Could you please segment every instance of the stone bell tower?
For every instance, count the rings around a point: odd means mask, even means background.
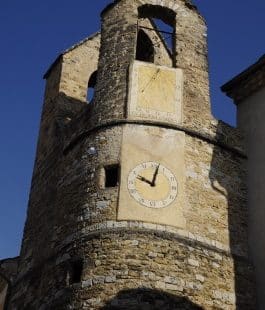
[[[246,156],[237,130],[213,118],[210,111],[206,32],[205,22],[191,2],[186,0],[116,0],[103,11],[101,32],[84,40],[60,55],[45,75],[47,83],[27,218],[17,275],[9,288],[8,309],[255,309],[254,283],[252,277],[252,264],[248,256],[246,190],[244,181]],[[161,24],[166,24],[169,30],[165,31]]]

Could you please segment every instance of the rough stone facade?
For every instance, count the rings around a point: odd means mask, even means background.
[[[2,310],[4,309],[4,305],[6,298],[6,297],[8,286],[7,282],[3,279],[0,279],[0,309]]]
[[[12,285],[15,280],[17,273],[18,261],[19,257],[15,257],[17,258],[1,260],[0,263],[0,310],[5,310],[7,306],[11,291]]]
[[[246,198],[245,167],[246,158],[239,131],[211,117],[209,95],[206,32],[205,22],[191,3],[183,0],[151,0],[147,1],[121,0],[115,2],[103,11],[101,33],[82,42],[61,55],[45,75],[47,82],[38,146],[30,194],[29,206],[17,276],[12,286],[8,309],[192,309],[255,309],[255,296],[251,262],[248,253],[247,237],[248,232]],[[124,131],[139,126],[174,130],[185,134],[184,158],[185,162],[185,178],[183,182],[185,201],[182,207],[186,225],[181,228],[144,221],[117,221],[119,203],[119,185],[106,188],[104,184],[104,169],[109,166],[120,165]],[[161,121],[128,120],[126,113],[127,103],[129,66],[135,59],[137,35],[137,21],[144,17],[138,15],[138,8],[142,7],[154,17],[159,18],[165,13],[165,21],[172,26],[175,34],[175,49],[170,63],[167,53],[162,45],[156,55],[163,65],[180,68],[184,72],[183,119],[181,123],[166,124]],[[98,69],[94,100],[87,105],[86,91],[89,78]],[[158,40],[158,34],[151,36],[153,42]],[[149,26],[149,21],[140,21]]]

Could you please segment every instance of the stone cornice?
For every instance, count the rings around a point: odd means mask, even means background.
[[[224,149],[238,156],[243,158],[247,158],[245,152],[241,149],[237,147],[231,145],[225,141],[222,141],[219,134],[217,132],[215,137],[212,136],[206,133],[200,132],[184,126],[179,125],[175,125],[162,122],[157,122],[145,120],[135,120],[117,119],[95,126],[93,126],[71,138],[66,142],[63,152],[65,155],[74,148],[77,144],[88,136],[97,131],[108,128],[125,125],[131,124],[136,125],[149,126],[153,126],[176,130],[184,132],[188,135],[192,136],[209,143],[215,145],[219,146]]]
[[[245,99],[265,86],[265,55],[263,55],[257,62],[249,67],[244,71],[238,75],[221,87],[221,90],[228,96],[234,100],[235,104],[238,104]]]
[[[73,243],[80,241],[84,244],[91,240],[100,238],[104,235],[108,236],[112,234],[122,235],[127,234],[128,236],[133,235],[145,236],[159,239],[172,241],[181,246],[191,246],[196,249],[200,249],[212,252],[231,259],[243,262],[243,263],[248,265],[252,264],[251,258],[247,254],[246,252],[238,249],[231,249],[230,245],[219,242],[215,240],[191,233],[185,230],[170,226],[143,222],[131,221],[105,221],[87,226],[80,231],[66,237],[57,252],[50,256],[42,263],[33,267],[28,268],[25,272],[20,273],[13,284],[15,286],[24,279],[30,276],[31,273],[43,268],[43,265],[53,261],[58,265],[59,265],[70,259],[70,255],[66,253]]]

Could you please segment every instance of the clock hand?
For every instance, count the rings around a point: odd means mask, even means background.
[[[152,182],[145,178],[141,176],[137,176],[137,180],[138,179],[149,184],[151,186],[152,186]]]
[[[151,184],[152,187],[155,187],[156,185],[155,181],[156,183],[156,180],[158,173],[160,165],[159,163],[154,173],[153,178]]]

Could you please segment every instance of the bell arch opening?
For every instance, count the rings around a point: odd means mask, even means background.
[[[168,8],[157,5],[151,5],[147,4],[139,7],[138,9],[137,38],[136,59],[139,60],[139,55],[144,55],[147,60],[142,60],[145,61],[152,62],[159,65],[175,66],[176,44],[176,16],[175,12]]]
[[[141,29],[138,32],[137,41],[136,56],[136,60],[143,61],[147,62],[154,63],[154,52],[155,54],[153,43],[152,41],[146,33]]]

